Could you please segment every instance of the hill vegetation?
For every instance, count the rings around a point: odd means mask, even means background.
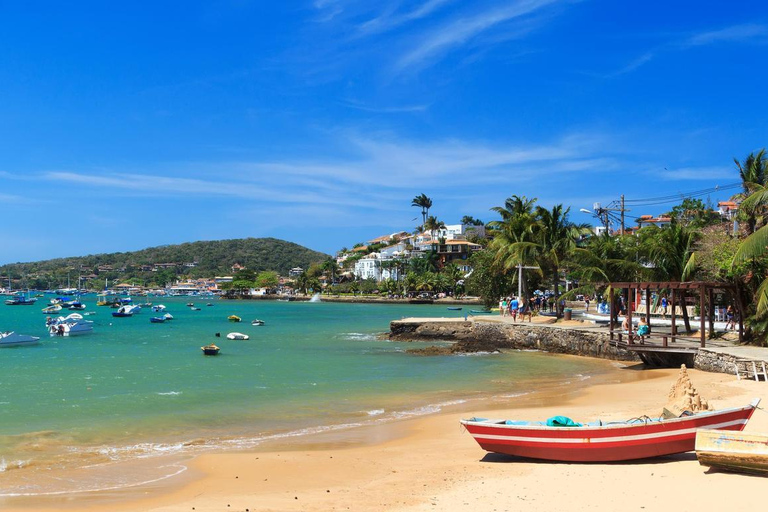
[[[138,251],[60,258],[36,262],[8,264],[0,267],[0,278],[6,287],[10,278],[14,289],[26,287],[37,289],[49,289],[67,286],[68,281],[75,288],[80,277],[99,280],[99,285],[93,288],[102,288],[104,280],[127,282],[145,286],[162,286],[183,278],[207,278],[235,273],[232,266],[239,265],[255,272],[272,271],[285,276],[291,268],[300,267],[307,269],[311,264],[327,260],[330,256],[293,243],[272,238],[248,238],[216,241],[203,241],[149,248]]]

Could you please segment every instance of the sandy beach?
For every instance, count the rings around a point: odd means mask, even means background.
[[[756,497],[765,492],[765,478],[716,472],[699,465],[694,452],[646,461],[606,464],[577,464],[538,462],[486,454],[460,426],[459,419],[474,416],[544,419],[560,413],[578,420],[615,420],[660,413],[679,369],[650,370],[630,365],[619,371],[621,382],[594,385],[569,397],[536,395],[514,399],[503,410],[475,410],[480,401],[427,417],[324,435],[248,453],[211,453],[183,462],[190,468],[181,477],[134,489],[69,496],[14,498],[1,503],[4,510],[23,510],[224,511],[261,511],[392,510],[407,511],[446,510],[550,510],[557,507],[573,510],[668,510],[671,504],[682,510],[713,510],[731,506],[735,496]],[[715,408],[743,405],[756,396],[768,405],[768,386],[765,382],[737,381],[735,376],[688,370],[694,387]],[[768,412],[757,409],[745,431],[768,432]]]

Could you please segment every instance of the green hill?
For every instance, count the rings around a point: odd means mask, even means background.
[[[232,275],[232,267],[237,264],[254,271],[274,271],[285,277],[291,268],[300,267],[306,270],[312,263],[324,261],[330,256],[293,243],[271,238],[248,238],[216,241],[203,241],[149,248],[133,252],[102,254],[55,259],[35,262],[0,265],[0,277],[3,286],[7,286],[9,274],[15,289],[26,287],[38,289],[51,289],[68,285],[68,280],[72,287],[78,286],[78,278],[83,277],[99,280],[100,285],[93,284],[92,288],[103,288],[103,280],[129,282],[146,286],[166,284],[182,277],[197,278]]]

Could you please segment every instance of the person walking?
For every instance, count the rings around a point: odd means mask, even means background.
[[[730,304],[727,308],[726,313],[726,318],[727,322],[725,327],[726,331],[730,329],[735,330],[735,317],[733,308]]]

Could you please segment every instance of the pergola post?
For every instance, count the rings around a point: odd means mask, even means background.
[[[650,311],[651,307],[650,292],[650,287],[648,287],[645,291],[646,315],[645,313],[646,324],[647,322],[650,326]]]
[[[611,342],[614,338],[614,334],[613,333],[615,326],[614,320],[615,316],[615,306],[614,299],[615,299],[613,286],[611,285],[609,295],[609,304],[610,308],[609,315],[610,316],[609,323],[610,338]]]
[[[699,294],[700,302],[700,344],[701,348],[705,348],[706,333],[706,329],[705,322],[706,324],[705,310],[706,290],[705,286],[701,285]]]
[[[708,309],[709,331],[709,337],[714,337],[714,292],[712,288],[708,288]]]
[[[633,334],[632,313],[634,305],[634,301],[632,295],[632,288],[627,288],[627,299],[626,303],[627,307],[627,312],[628,336],[628,342],[630,345],[633,344]]]
[[[673,342],[677,333],[676,322],[676,309],[677,305],[676,300],[676,289],[672,288],[670,291],[671,315],[671,331]]]

